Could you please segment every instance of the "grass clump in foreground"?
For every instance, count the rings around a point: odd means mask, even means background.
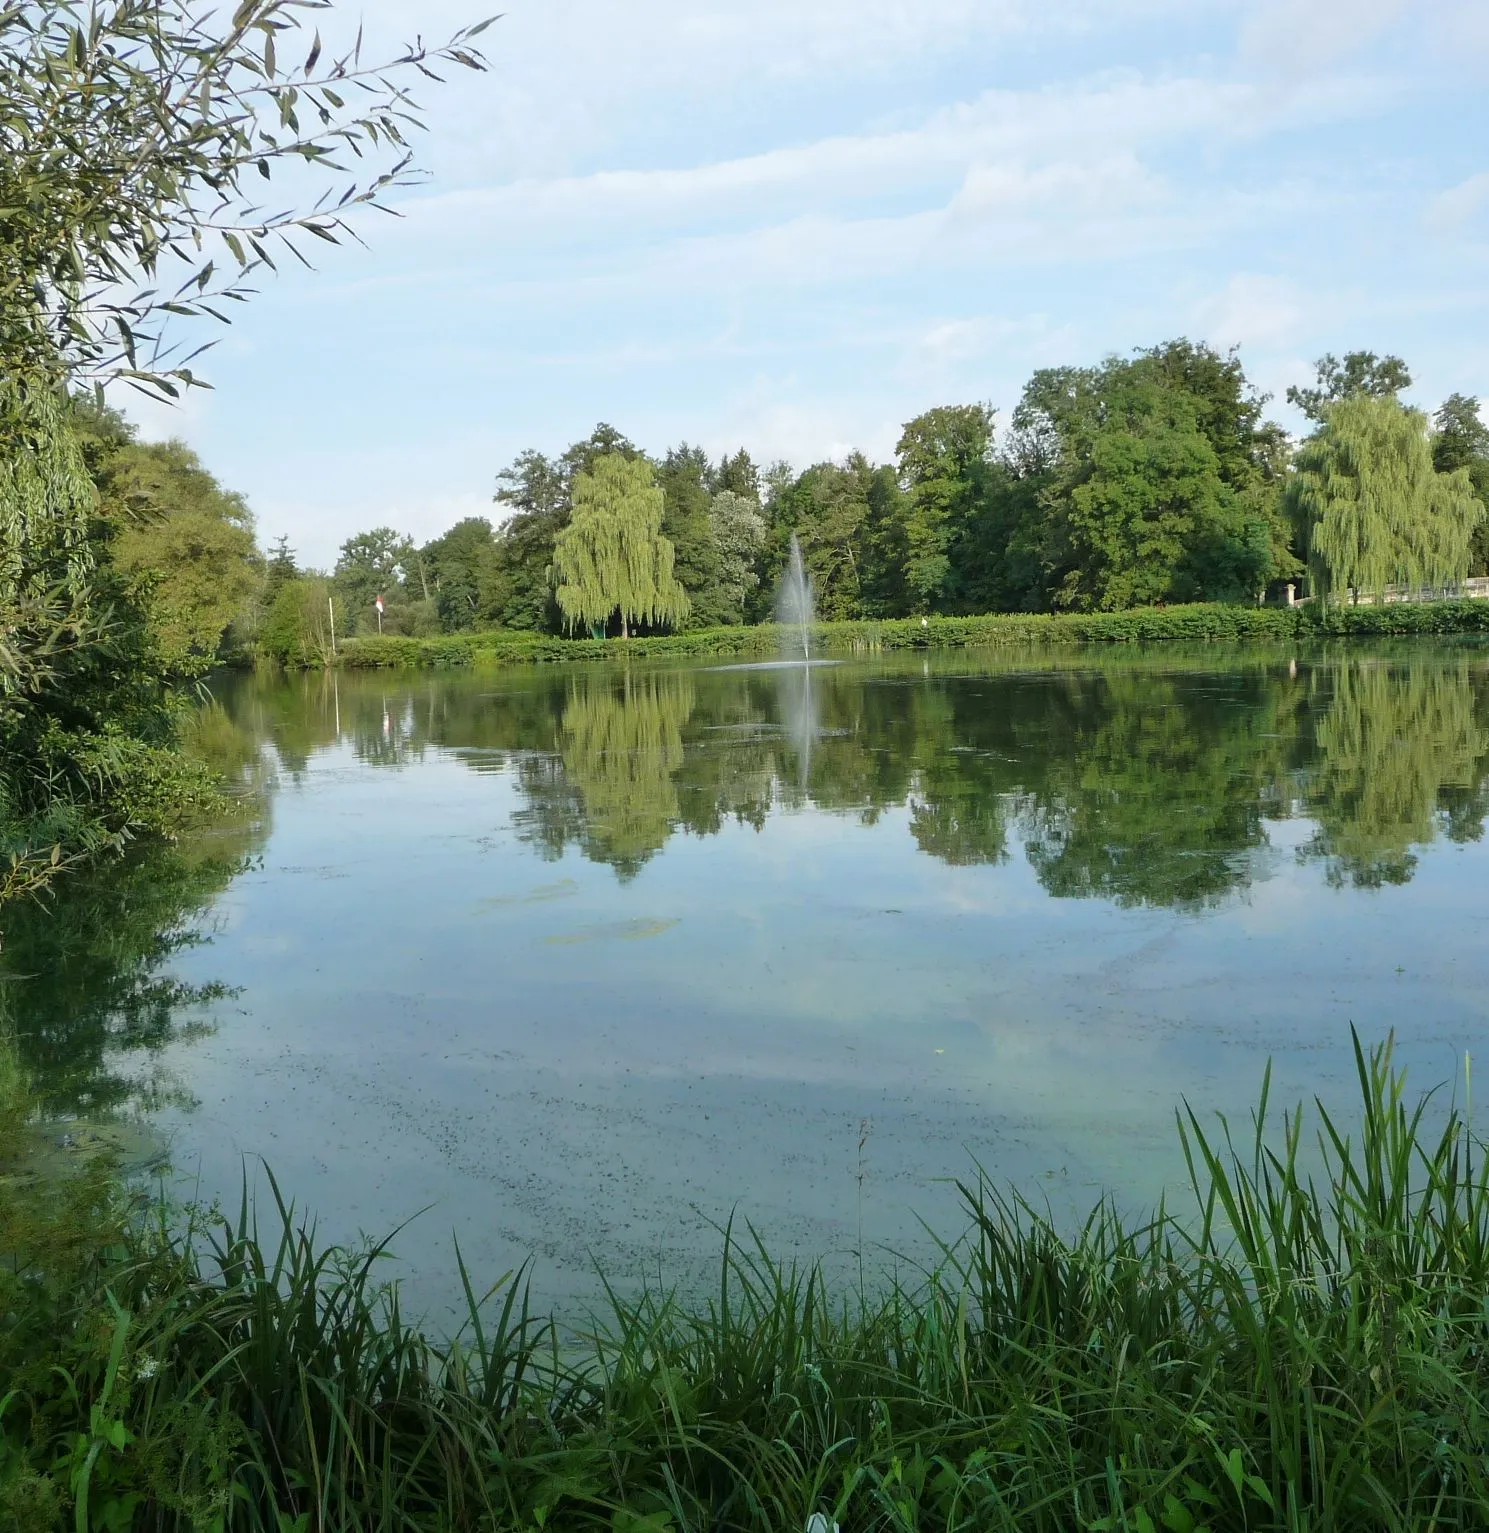
[[[1264,1090],[1254,1129],[1238,1143],[1182,1113],[1179,1126],[1198,1207],[1129,1224],[1106,1202],[1071,1236],[984,1179],[964,1188],[971,1228],[922,1283],[842,1301],[812,1272],[777,1265],[756,1245],[728,1244],[712,1301],[617,1294],[583,1346],[563,1345],[510,1283],[490,1314],[471,1292],[471,1319],[459,1340],[437,1344],[410,1327],[375,1275],[379,1252],[327,1251],[278,1204],[273,1239],[263,1242],[247,1209],[208,1243],[78,1205],[98,1233],[84,1261],[54,1221],[20,1227],[8,1192],[0,1351],[0,1525],[28,1529],[370,1529],[801,1530],[815,1510],[857,1530],[1345,1530],[1489,1528],[1489,1177],[1465,1121],[1455,1111],[1429,1132],[1425,1102],[1410,1106],[1388,1050],[1358,1054],[1363,1112],[1348,1130],[1319,1110],[1316,1152],[1294,1114],[1274,1134]]]

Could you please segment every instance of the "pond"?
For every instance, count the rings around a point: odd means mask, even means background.
[[[396,1238],[413,1306],[440,1311],[458,1292],[452,1234],[475,1272],[493,1278],[531,1256],[542,1302],[581,1304],[598,1293],[597,1267],[620,1282],[703,1280],[731,1215],[779,1255],[842,1264],[923,1260],[933,1250],[919,1220],[958,1233],[956,1180],[983,1170],[1062,1212],[1086,1208],[1103,1189],[1139,1204],[1182,1177],[1173,1117],[1181,1102],[1245,1122],[1269,1057],[1279,1097],[1350,1105],[1353,1026],[1367,1042],[1394,1033],[1415,1085],[1455,1080],[1486,1041],[1489,982],[1489,649],[1439,642],[1385,648],[938,653],[801,668],[647,666],[221,678],[191,729],[192,747],[244,785],[244,820],[75,881],[49,911],[21,910],[6,930],[4,998],[30,1069],[59,1113],[144,1116],[169,1141],[179,1195],[236,1203],[243,1176],[262,1186],[261,1163],[338,1240],[414,1222]]]

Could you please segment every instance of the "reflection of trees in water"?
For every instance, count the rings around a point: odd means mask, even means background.
[[[170,972],[176,956],[211,939],[201,929],[207,910],[265,839],[262,756],[257,739],[240,727],[228,711],[214,704],[205,709],[186,731],[185,744],[247,793],[242,816],[177,844],[141,843],[116,862],[104,863],[59,883],[52,898],[8,910],[4,951],[0,958],[0,1021],[15,1038],[20,1060],[48,1111],[98,1117],[128,1109],[190,1103],[182,1089],[159,1064],[165,1048],[211,1031],[206,1009],[232,992],[221,983],[189,984]]]
[[[1306,776],[1306,803],[1319,828],[1303,855],[1325,859],[1330,883],[1370,887],[1408,882],[1417,863],[1413,848],[1432,842],[1440,832],[1459,842],[1480,838],[1488,805],[1489,737],[1479,677],[1464,658],[1455,663],[1366,662],[1341,665],[1326,675],[1333,688],[1316,728],[1317,760]]]
[[[910,832],[923,851],[955,866],[999,863],[1019,841],[1045,890],[1057,897],[1097,897],[1125,904],[1203,908],[1249,886],[1268,867],[1268,821],[1308,813],[1320,826],[1307,854],[1323,859],[1333,880],[1372,884],[1410,876],[1414,848],[1442,834],[1461,840],[1480,835],[1487,811],[1489,671],[1463,653],[1418,651],[1385,660],[1379,650],[1289,664],[1286,656],[1054,657],[1034,662],[983,657],[960,673],[850,670],[528,671],[425,680],[342,677],[337,697],[320,677],[252,704],[283,763],[335,737],[335,714],[367,763],[393,765],[433,742],[479,771],[511,770],[525,804],[515,817],[520,836],[552,858],[573,847],[631,877],[679,830],[714,835],[729,821],[761,827],[775,810],[807,805],[872,822],[889,808],[908,808]]]
[[[1068,711],[1071,735],[1067,750],[1050,753],[1026,789],[1021,814],[1027,855],[1045,889],[1059,897],[1108,897],[1119,904],[1200,907],[1214,903],[1252,882],[1259,852],[1269,844],[1264,821],[1282,811],[1299,686],[1284,675],[1242,674],[1226,677],[1176,677],[1155,673],[1070,682],[1080,698]]]
[[[537,824],[522,819],[523,833],[551,855],[561,852],[573,827],[587,857],[613,866],[623,878],[631,878],[663,846],[681,817],[674,775],[685,759],[682,734],[696,702],[691,679],[684,673],[627,673],[617,678],[588,678],[573,685],[563,712],[561,734],[562,783],[550,776],[541,785],[549,791],[533,805]],[[532,793],[535,774],[529,773],[524,785]]]

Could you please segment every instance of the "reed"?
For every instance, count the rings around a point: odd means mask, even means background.
[[[217,1229],[177,1228],[159,1212],[120,1235],[107,1218],[86,1263],[14,1250],[0,1291],[0,1526],[39,1528],[342,1530],[608,1529],[613,1533],[803,1529],[814,1512],[856,1530],[1085,1530],[1100,1533],[1489,1528],[1489,1176],[1464,1114],[1430,1096],[1411,1101],[1388,1047],[1356,1048],[1361,1109],[1346,1125],[1322,1109],[1274,1115],[1268,1082],[1244,1135],[1181,1110],[1177,1127],[1195,1201],[1129,1222],[1107,1201],[1071,1231],[980,1173],[963,1185],[968,1225],[915,1280],[835,1294],[816,1269],[778,1263],[752,1231],[729,1229],[712,1295],[616,1291],[576,1341],[533,1312],[523,1272],[481,1293],[466,1276],[467,1323],[456,1338],[436,1341],[408,1324],[379,1273],[384,1244],[353,1252],[324,1246],[274,1186],[265,1231],[248,1201]]]

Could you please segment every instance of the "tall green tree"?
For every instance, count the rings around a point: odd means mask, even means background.
[[[904,579],[910,614],[943,611],[950,605],[955,584],[952,554],[958,542],[965,538],[985,496],[992,453],[994,419],[992,408],[982,405],[940,407],[915,418],[905,426],[896,449],[904,490]]]
[[[873,546],[876,529],[890,518],[889,505],[900,493],[893,467],[873,464],[861,453],[852,454],[842,463],[816,463],[794,479],[774,473],[766,477],[773,483],[767,506],[767,548],[763,566],[761,596],[768,604],[784,567],[791,536],[797,536],[815,592],[819,617],[832,620],[863,616],[866,593],[873,591]]]
[[[107,556],[108,534],[64,400],[70,385],[118,378],[169,396],[196,380],[164,323],[225,315],[223,300],[245,298],[274,255],[313,240],[340,241],[348,211],[410,178],[406,139],[418,112],[400,76],[444,63],[484,67],[465,32],[437,51],[416,44],[391,61],[362,59],[360,44],[339,57],[303,35],[306,7],[297,0],[246,0],[217,16],[189,0],[30,0],[0,7],[0,489],[0,832],[15,857],[0,896],[34,885],[32,853],[37,837],[54,837],[60,866],[66,846],[81,852],[190,805],[202,782],[169,751],[173,720],[165,672],[147,644],[147,623]],[[297,191],[267,213],[259,182],[292,166]],[[348,174],[341,157],[349,151],[366,174]]]
[[[1359,393],[1328,406],[1320,429],[1299,449],[1289,499],[1306,555],[1313,593],[1328,603],[1364,593],[1379,597],[1387,585],[1434,588],[1456,583],[1468,573],[1473,532],[1485,514],[1465,467],[1444,475],[1435,469],[1426,417],[1390,396]]]
[[[249,636],[264,572],[254,536],[252,515],[241,495],[223,489],[183,442],[127,443],[109,460],[99,483],[103,512],[111,523],[110,560],[130,583],[143,607],[152,648],[167,675],[187,676],[201,673],[221,658],[229,641],[240,646]]]
[[[265,610],[271,604],[282,586],[300,574],[296,553],[289,543],[288,535],[281,534],[269,549],[266,559],[264,588],[261,597]]]
[[[677,626],[691,610],[688,595],[674,575],[674,549],[662,532],[663,496],[648,462],[612,451],[595,457],[589,469],[575,476],[569,525],[556,538],[554,553],[557,601],[569,625],[597,627],[619,617],[621,637],[629,637],[632,623]]]
[[[718,579],[723,611],[721,621],[731,624],[743,622],[748,598],[760,583],[759,562],[765,546],[766,525],[758,499],[734,490],[721,490],[713,496],[709,511],[710,527],[719,572]]]
[[[732,596],[721,587],[719,559],[711,523],[712,494],[709,485],[713,470],[704,450],[684,443],[668,452],[656,474],[664,499],[663,533],[675,548],[675,574],[690,599],[689,627],[717,626],[731,620]]]
[[[431,585],[442,631],[454,632],[472,628],[480,616],[482,584],[493,562],[496,546],[491,523],[483,517],[468,517],[458,522],[439,537],[424,545],[418,552],[420,568]]]
[[[613,454],[629,459],[641,457],[639,449],[617,429],[601,421],[587,439],[574,443],[556,460],[532,449],[524,452],[498,476],[495,501],[509,513],[496,532],[496,547],[483,579],[480,600],[481,618],[507,628],[559,633],[565,624],[556,600],[552,573],[556,540],[570,520],[573,481],[602,455]]]
[[[1006,528],[1003,585],[1024,594],[1014,605],[1113,608],[1154,601],[1250,598],[1294,569],[1280,498],[1283,440],[1279,430],[1260,419],[1264,401],[1249,388],[1237,358],[1181,339],[1126,359],[1110,358],[1096,369],[1060,368],[1036,372],[1014,414],[1005,463],[1010,480],[999,486],[995,514]]]
[[[1439,473],[1451,473],[1460,469],[1467,470],[1476,497],[1489,508],[1489,429],[1480,416],[1478,399],[1454,392],[1434,415],[1433,462]],[[1474,530],[1470,573],[1477,576],[1489,573],[1489,515]]]
[[[555,540],[569,519],[569,481],[563,465],[534,450],[527,450],[498,476],[495,500],[508,514],[496,531],[496,546],[479,594],[481,618],[506,628],[543,632],[557,632],[561,622],[550,578]]]
[[[404,631],[396,616],[390,624],[389,614],[409,605],[406,580],[414,565],[416,551],[411,539],[388,527],[380,527],[351,537],[342,545],[333,576],[337,596],[346,609],[353,633],[377,632],[378,628],[376,601],[382,595],[385,605],[384,630]]]

